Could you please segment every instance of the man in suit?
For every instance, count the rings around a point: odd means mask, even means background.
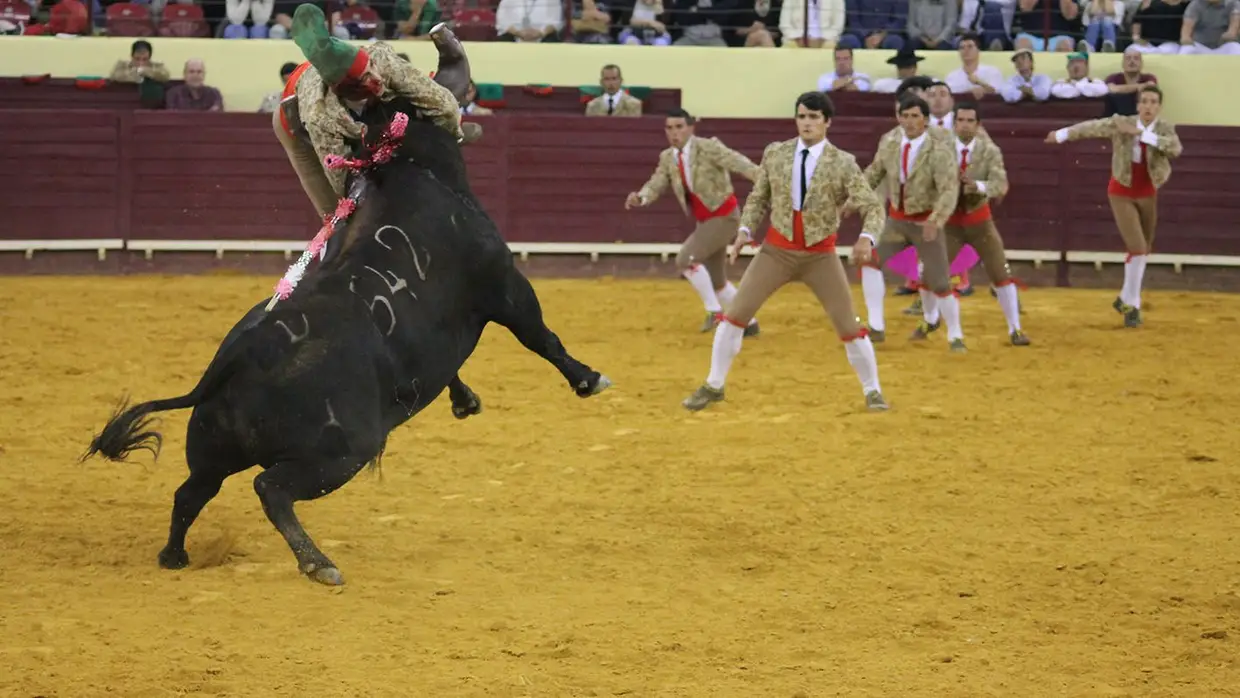
[[[1114,115],[1110,117],[1081,123],[1049,133],[1046,138],[1047,143],[1059,143],[1090,138],[1107,138],[1111,140],[1112,163],[1108,197],[1119,232],[1128,251],[1123,288],[1111,307],[1124,316],[1125,326],[1135,328],[1143,324],[1141,313],[1141,290],[1147,258],[1155,235],[1158,192],[1171,176],[1170,160],[1180,156],[1183,148],[1173,125],[1160,119],[1162,92],[1157,85],[1147,85],[1138,91],[1137,116]]]
[[[994,142],[980,136],[981,117],[978,105],[972,102],[962,102],[953,108],[954,147],[959,178],[958,202],[944,229],[949,259],[954,259],[964,245],[971,245],[977,252],[986,270],[1007,323],[1010,342],[1015,346],[1028,346],[1030,341],[1021,328],[1017,289],[1008,265],[1002,240],[994,222],[988,201],[1005,197],[1009,187],[1002,152]],[[912,335],[912,340],[923,340],[940,326],[937,296],[923,297],[924,319]]]
[[[614,64],[608,64],[602,68],[600,76],[600,84],[603,90],[603,94],[587,103],[585,116],[613,116],[640,117],[642,113],[642,101],[626,93],[622,87],[623,81],[620,68]]]
[[[950,349],[955,352],[966,351],[960,323],[960,307],[951,287],[947,247],[941,230],[956,207],[959,185],[953,146],[949,140],[930,133],[927,123],[930,108],[922,98],[906,94],[899,106],[901,138],[884,138],[874,159],[865,172],[869,185],[875,189],[885,183],[890,199],[887,222],[878,241],[869,233],[863,233],[854,247],[856,258],[870,263],[863,269],[863,289],[871,328],[883,333],[885,327],[882,298],[885,290],[881,282],[880,263],[910,246],[915,247],[923,267],[923,285],[938,298],[938,305],[946,322]],[[879,284],[868,283],[864,277],[879,274]]]
[[[689,410],[699,410],[724,399],[724,384],[734,358],[741,349],[743,329],[765,301],[783,285],[799,279],[815,294],[844,345],[846,355],[860,382],[866,406],[872,410],[885,410],[888,406],[881,392],[875,354],[866,329],[853,312],[851,291],[845,269],[835,250],[838,229],[845,200],[864,216],[863,230],[876,230],[882,224],[882,206],[852,155],[831,145],[825,138],[835,108],[823,92],[814,91],[801,94],[795,103],[798,138],[770,144],[764,151],[757,181],[745,205],[731,257],[734,262],[741,247],[752,240],[751,231],[770,212],[771,223],[759,252],[744,273],[737,295],[715,332],[710,372],[704,384],[681,403]]]
[[[671,111],[665,121],[665,131],[670,147],[661,152],[654,173],[639,191],[630,193],[625,200],[625,209],[652,204],[670,186],[683,212],[696,220],[696,227],[683,244],[676,258],[677,269],[690,283],[702,299],[707,315],[700,331],[711,331],[722,318],[724,306],[731,303],[738,290],[727,280],[724,263],[728,244],[736,235],[739,219],[739,206],[732,185],[731,174],[736,173],[754,182],[758,174],[758,167],[742,154],[729,148],[717,138],[700,138],[695,136],[695,118],[685,110],[677,108]],[[746,327],[746,337],[755,335],[759,332],[756,319]]]

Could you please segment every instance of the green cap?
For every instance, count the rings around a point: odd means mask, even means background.
[[[359,61],[360,50],[341,40],[330,35],[324,13],[316,4],[303,3],[295,9],[292,26],[292,38],[305,57],[315,68],[327,84],[334,85],[349,77],[351,72],[361,72],[365,67],[365,63]]]
[[[1082,60],[1088,62],[1089,58],[1088,53],[1084,52],[1074,52],[1067,55],[1067,61],[1070,62],[1074,60]]]

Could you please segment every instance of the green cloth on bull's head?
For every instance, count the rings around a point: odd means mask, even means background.
[[[327,85],[336,85],[345,78],[358,57],[359,50],[347,43],[330,35],[324,13],[317,5],[303,3],[296,8],[292,24],[292,38],[305,57],[317,70]]]

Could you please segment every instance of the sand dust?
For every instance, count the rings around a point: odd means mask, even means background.
[[[914,347],[903,340],[913,323],[890,298],[889,341],[878,353],[890,414],[867,414],[843,351],[804,289],[785,289],[760,313],[764,335],[744,345],[724,404],[694,417],[678,406],[708,369],[711,335],[696,333],[702,313],[686,284],[669,281],[544,281],[536,283],[549,320],[573,353],[616,380],[603,396],[579,401],[552,368],[493,326],[461,374],[484,401],[485,413],[460,423],[451,418],[447,395],[391,437],[381,476],[364,473],[338,493],[297,508],[310,533],[339,565],[349,584],[336,591],[306,581],[251,490],[253,470],[230,479],[189,534],[190,569],[171,573],[157,568],[175,487],[182,481],[185,411],[165,415],[165,452],[158,463],[75,462],[122,392],[144,399],[184,393],[193,385],[231,323],[271,289],[272,277],[14,278],[0,278],[0,494],[0,694],[7,697],[320,696],[410,697],[509,696],[1240,696],[1240,559],[1239,308],[1235,296],[1155,292],[1144,330],[1125,331],[1109,304],[1115,293],[1035,289],[1023,298],[1033,348],[1008,348],[997,304],[984,291],[963,302],[970,355],[950,355],[941,341]]]

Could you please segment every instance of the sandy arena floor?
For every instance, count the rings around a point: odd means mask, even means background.
[[[270,289],[273,278],[0,278],[0,464],[0,697],[297,696],[694,696],[731,697],[856,696],[1240,696],[1240,441],[1233,412],[1240,400],[1237,296],[1155,292],[1144,330],[1125,331],[1109,304],[1115,293],[1032,289],[1024,297],[1031,349],[1008,348],[997,304],[983,291],[963,303],[970,355],[906,343],[905,299],[889,299],[889,342],[878,351],[889,414],[867,414],[844,353],[804,289],[786,289],[762,312],[763,336],[744,345],[724,405],[694,417],[678,405],[708,369],[710,336],[696,333],[701,310],[684,283],[604,280],[536,282],[550,322],[575,354],[615,379],[613,390],[584,402],[574,397],[553,369],[494,326],[462,373],[486,405],[482,416],[456,423],[444,397],[392,437],[380,477],[365,472],[338,493],[298,508],[306,527],[340,566],[349,584],[335,591],[306,581],[251,490],[252,471],[229,480],[189,534],[190,570],[159,570],[174,488],[182,481],[185,411],[165,415],[166,450],[157,465],[144,453],[132,464],[75,461],[124,390],[140,400],[181,394],[193,386],[227,328]]]

